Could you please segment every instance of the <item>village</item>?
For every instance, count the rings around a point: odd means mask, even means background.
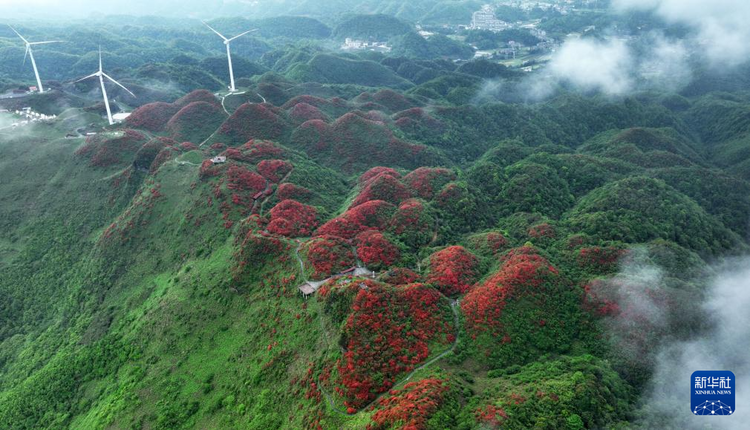
[[[0,109],[0,113],[4,113],[13,115],[16,121],[4,127],[0,128],[0,130],[11,128],[12,129],[27,126],[33,123],[39,122],[44,123],[51,123],[58,117],[55,115],[46,115],[33,111],[31,107],[24,107],[24,108],[10,112],[6,109]]]
[[[473,59],[484,59],[493,61],[528,72],[536,68],[558,49],[562,41],[548,35],[546,31],[538,27],[543,19],[513,20],[505,17],[499,12],[499,8],[512,8],[533,16],[532,11],[562,15],[567,15],[580,9],[597,7],[598,0],[567,0],[540,2],[525,0],[504,0],[496,3],[484,4],[477,10],[472,13],[471,20],[464,24],[416,24],[416,32],[426,40],[439,33],[447,36],[452,39],[469,44],[474,51]],[[508,30],[528,33],[534,42],[530,43],[520,40],[508,40],[490,47],[475,43],[470,36],[475,33],[490,32],[497,34]],[[369,40],[346,38],[340,49],[344,51],[367,51],[389,53],[393,49],[388,40]],[[467,58],[447,58],[458,64],[468,62]]]

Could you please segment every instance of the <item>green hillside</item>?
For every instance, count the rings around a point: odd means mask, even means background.
[[[227,91],[228,71],[223,42],[193,18],[99,16],[90,27],[78,22],[19,27],[36,37],[67,36],[65,45],[38,49],[49,92],[28,92],[33,77],[13,33],[0,28],[0,430],[53,429],[570,429],[684,429],[681,419],[661,414],[652,392],[678,347],[717,333],[701,302],[712,303],[714,278],[741,286],[742,279],[723,275],[718,262],[739,269],[750,249],[750,87],[733,70],[709,85],[701,65],[681,91],[650,87],[615,96],[553,80],[542,59],[515,64],[492,58],[475,59],[471,43],[506,43],[513,38],[579,32],[583,41],[606,36],[599,24],[635,31],[685,30],[638,13],[628,17],[576,7],[570,13],[503,6],[495,13],[525,29],[487,34],[460,27],[483,4],[471,1],[315,1],[296,3],[223,2],[215,12],[256,11],[209,21],[232,35],[257,27],[257,34],[238,40],[233,56],[236,90]],[[100,42],[105,69],[137,95],[107,82],[112,111],[130,115],[109,125],[98,82],[74,82],[97,69]],[[390,50],[342,50],[344,37],[389,43]],[[722,297],[725,308],[742,301],[737,288]],[[549,91],[531,98],[540,81]],[[728,334],[744,335],[739,325]]]

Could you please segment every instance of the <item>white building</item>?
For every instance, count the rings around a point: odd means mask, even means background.
[[[217,156],[210,159],[210,161],[214,164],[221,164],[226,162],[226,157],[224,156]]]
[[[118,123],[121,122],[125,121],[131,114],[132,113],[126,112],[120,112],[112,115],[113,121]]]
[[[341,47],[342,50],[366,50],[382,52],[391,52],[391,47],[385,42],[370,42],[348,38],[346,38],[344,43]]]
[[[508,23],[497,19],[495,16],[494,9],[489,5],[483,5],[481,10],[477,11],[472,14],[472,21],[470,27],[471,29],[482,30],[488,30],[496,32],[504,30],[510,27]]]

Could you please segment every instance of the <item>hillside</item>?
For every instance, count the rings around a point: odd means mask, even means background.
[[[704,28],[640,10],[626,14],[580,2],[525,8],[507,5],[493,9],[504,30],[495,32],[468,25],[483,3],[470,0],[261,2],[157,3],[159,16],[102,16],[89,10],[90,21],[17,22],[34,40],[64,36],[66,43],[33,46],[48,92],[29,89],[35,79],[15,33],[0,27],[0,430],[63,429],[355,429],[360,430],[527,429],[692,429],[704,424],[686,410],[686,373],[709,366],[733,369],[739,382],[750,372],[745,359],[750,218],[750,81],[741,76],[747,65],[722,64],[722,73],[711,71],[709,53],[681,49],[694,44]],[[659,80],[650,56],[653,45],[686,57],[686,83],[677,87]],[[567,60],[577,77],[598,82],[590,87],[560,76],[559,57],[569,51],[566,43],[589,44],[613,61]],[[197,19],[182,17],[191,6],[227,36],[258,29],[231,42],[235,88],[230,89],[226,45]],[[106,80],[107,99],[119,119],[109,123],[98,80],[76,81],[98,69],[100,42],[103,68],[136,95]],[[742,428],[741,391],[735,416],[715,425]],[[637,44],[622,62],[613,59],[625,43]],[[621,76],[623,92],[610,91]]]
[[[601,340],[608,316],[581,304],[588,282],[616,273],[618,260],[634,246],[668,247],[675,257],[661,261],[667,270],[679,271],[685,254],[697,265],[715,256],[747,250],[747,230],[740,217],[750,207],[743,178],[706,161],[704,141],[686,137],[683,116],[700,112],[674,113],[649,103],[607,106],[628,115],[600,120],[595,108],[576,113],[589,128],[567,131],[569,102],[543,111],[508,105],[422,109],[419,100],[391,91],[358,94],[350,99],[284,95],[285,105],[243,103],[226,118],[220,100],[200,90],[175,101],[142,106],[124,126],[86,138],[63,139],[55,126],[39,124],[2,139],[2,281],[2,383],[0,420],[13,428],[68,427],[246,428],[393,426],[406,420],[404,401],[426,399],[418,415],[407,414],[418,428],[474,426],[490,423],[524,426],[543,415],[594,427],[630,421],[644,380],[621,370],[639,366]],[[566,406],[547,400],[580,383],[579,396],[597,396],[595,405],[568,400]],[[520,117],[527,134],[507,141],[513,130],[496,122]],[[304,298],[297,288],[306,281],[324,281],[312,298]],[[377,271],[375,276],[338,274],[357,264]],[[704,193],[707,188],[736,193],[729,203]],[[533,372],[545,372],[531,387],[516,385]],[[450,147],[443,135],[430,133],[438,129],[451,130]],[[214,165],[208,158],[223,155],[228,162]],[[735,139],[740,130],[713,139]],[[673,180],[687,173],[693,183]],[[572,376],[582,372],[590,383]],[[487,390],[500,383],[503,392]]]

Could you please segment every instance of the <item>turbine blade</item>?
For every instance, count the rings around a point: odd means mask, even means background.
[[[19,34],[12,26],[8,25],[13,31],[16,34],[26,43],[29,43],[24,37]]]
[[[227,41],[228,39],[220,33],[214,29],[204,21],[202,21],[203,24],[219,36],[224,40]]]
[[[104,77],[105,77],[120,87],[126,91],[134,97],[136,97],[134,93],[133,93],[123,85],[118,82],[114,79],[105,73],[102,73]]]
[[[98,76],[98,72],[79,79],[73,82],[75,83],[80,82],[87,79]]]
[[[101,45],[99,47],[99,71],[100,73],[103,72],[102,62],[102,58]]]
[[[46,41],[34,42],[30,42],[29,45],[37,45],[55,43],[62,43],[62,41],[59,41],[56,40],[52,41]]]
[[[29,53],[30,47],[27,43],[24,56],[23,65],[25,65],[25,62],[28,55]]]
[[[257,31],[257,29],[253,29],[240,34],[231,38],[226,41],[229,42],[230,42],[240,37],[252,32]]]

